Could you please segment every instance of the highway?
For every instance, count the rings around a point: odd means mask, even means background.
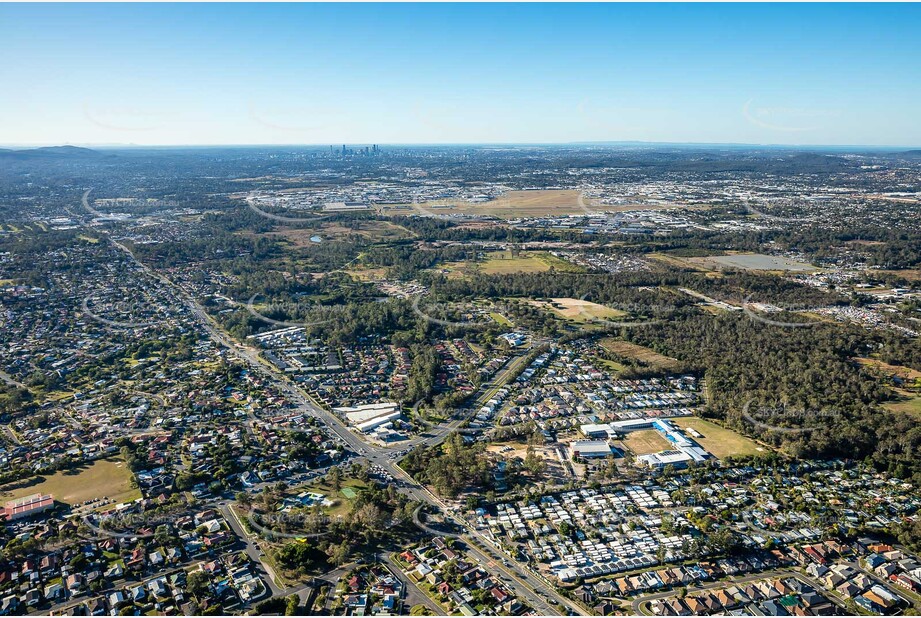
[[[108,236],[113,245],[125,253],[134,264],[172,290],[215,343],[225,348],[253,370],[272,380],[299,408],[301,412],[318,418],[350,449],[363,458],[379,466],[401,481],[397,488],[417,501],[429,504],[446,513],[456,512],[458,508],[450,507],[418,483],[390,459],[388,450],[372,446],[346,427],[339,417],[315,404],[306,393],[275,368],[261,361],[256,350],[234,342],[188,292],[165,275],[156,271],[137,259],[130,249]],[[527,567],[493,547],[489,539],[467,522],[461,521],[469,538],[478,542],[480,547],[467,542],[473,554],[504,576],[505,583],[514,590],[517,596],[545,615],[559,615],[560,611],[553,608],[544,598],[552,599],[575,615],[585,615],[586,611],[574,602],[558,594],[548,582],[530,572]],[[504,385],[524,356],[518,356],[510,360],[491,382],[484,386],[487,390],[477,396],[477,400],[493,393]],[[439,443],[467,419],[461,418],[447,422],[413,443],[431,445]],[[283,591],[272,581],[273,591],[291,594],[291,590]],[[84,198],[84,207],[92,212],[87,201],[88,191]],[[545,591],[542,596],[535,591],[541,589]],[[247,554],[254,550],[248,545]]]

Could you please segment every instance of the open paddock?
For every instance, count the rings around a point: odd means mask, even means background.
[[[489,252],[482,260],[474,261],[451,262],[441,266],[451,273],[464,275],[476,272],[489,275],[513,274],[518,273],[537,273],[548,272],[552,269],[565,272],[583,272],[582,268],[545,252],[537,251],[526,251],[514,252],[510,250]]]
[[[552,298],[548,301],[532,300],[531,304],[551,312],[558,317],[575,322],[583,322],[601,319],[616,319],[627,315],[625,312],[586,300],[570,298]]]
[[[649,366],[671,370],[675,369],[679,366],[679,362],[675,359],[660,354],[649,348],[621,340],[608,337],[601,340],[600,343],[602,347],[611,353],[621,357],[634,359]]]
[[[921,420],[921,395],[900,391],[898,400],[888,402],[884,404],[885,408],[893,412],[907,414],[917,419]]]
[[[296,248],[300,248],[317,245],[316,236],[321,242],[332,240],[343,240],[353,236],[358,236],[374,242],[384,242],[402,240],[414,237],[413,233],[403,227],[387,221],[373,220],[357,220],[350,222],[320,222],[307,228],[281,227],[265,234],[267,237],[281,238],[290,243]]]

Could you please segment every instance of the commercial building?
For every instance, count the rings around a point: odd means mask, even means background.
[[[637,462],[650,468],[655,469],[660,469],[670,465],[676,468],[685,468],[693,458],[689,454],[679,450],[667,450],[657,453],[642,455],[637,457]]]
[[[345,416],[353,427],[363,433],[367,434],[379,429],[389,427],[392,422],[403,419],[399,404],[390,402],[381,403],[369,404],[359,406],[339,407],[332,409],[337,413]]]
[[[608,442],[603,440],[581,440],[575,441],[570,444],[571,457],[580,457],[584,459],[599,458],[605,458],[615,454]]]

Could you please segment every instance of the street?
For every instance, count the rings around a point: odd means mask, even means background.
[[[191,295],[164,275],[153,270],[138,260],[128,247],[112,240],[113,244],[126,253],[135,264],[173,290],[213,340],[228,350],[252,369],[273,380],[299,407],[302,412],[320,419],[344,444],[370,462],[379,466],[395,477],[404,481],[399,489],[417,501],[429,504],[446,513],[453,512],[443,501],[420,485],[389,458],[387,450],[379,450],[348,429],[336,415],[316,405],[306,393],[275,368],[261,362],[256,351],[232,341]],[[473,553],[491,568],[506,576],[506,582],[518,596],[546,615],[558,615],[560,611],[555,610],[544,600],[545,596],[555,601],[575,614],[584,615],[586,611],[570,600],[558,594],[548,582],[539,580],[526,566],[490,547],[491,541],[466,522],[462,522],[470,538],[478,541],[483,549],[468,543]],[[491,382],[483,386],[488,390],[475,396],[477,401],[489,396],[503,386],[525,356],[519,356],[510,360],[503,369]],[[439,443],[467,419],[456,419],[445,423],[415,444],[433,445]],[[248,540],[247,553],[260,563],[257,546]],[[291,594],[292,590],[283,590],[271,581],[273,594]],[[237,522],[236,532],[245,540],[246,535]],[[541,595],[536,591],[542,588],[548,592]],[[505,562],[515,567],[506,567]]]

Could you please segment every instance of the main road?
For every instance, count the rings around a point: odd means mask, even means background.
[[[138,259],[128,247],[109,237],[113,245],[125,253],[134,264],[172,290],[215,343],[225,348],[255,371],[274,381],[299,408],[301,412],[319,418],[344,444],[364,458],[388,471],[394,478],[402,480],[399,489],[417,501],[431,505],[446,513],[456,511],[417,482],[388,457],[388,451],[376,449],[347,428],[336,415],[315,404],[306,393],[275,368],[261,361],[256,350],[233,341],[188,291],[165,275],[151,268]],[[478,543],[467,543],[472,553],[486,564],[505,575],[505,581],[521,599],[546,615],[559,615],[559,611],[552,608],[545,598],[550,598],[573,614],[586,615],[585,609],[559,594],[547,580],[540,578],[513,557],[504,555],[490,540],[467,521],[459,521],[466,530],[468,537]],[[447,422],[420,440],[419,444],[435,445],[467,419],[461,418]],[[518,357],[511,360],[504,370],[493,380],[487,392],[495,391],[504,384],[521,361]],[[545,592],[541,594],[535,591],[542,588]],[[84,207],[88,205],[84,195]]]

